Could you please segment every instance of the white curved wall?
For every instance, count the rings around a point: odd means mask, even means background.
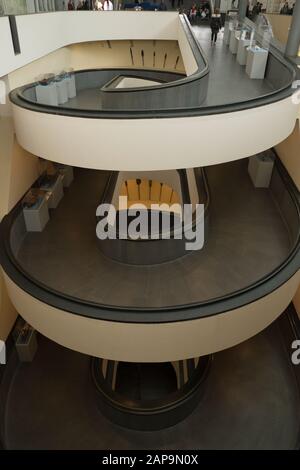
[[[244,158],[265,150],[281,142],[293,131],[299,107],[293,103],[290,97],[272,104],[237,112],[206,116],[179,118],[149,119],[95,119],[71,117],[33,112],[14,105],[13,110],[16,133],[20,145],[30,152],[49,160],[76,166],[97,169],[131,171],[163,170],[206,166]],[[199,139],[199,135],[206,137]]]
[[[240,308],[210,317],[189,321],[153,324],[133,324],[113,322],[92,319],[68,313],[43,303],[27,294],[5,275],[5,280],[10,297],[16,308],[25,319],[29,323],[46,336],[58,343],[71,349],[90,355],[107,359],[127,361],[154,362],[173,361],[201,356],[210,353],[220,351],[238,344],[260,332],[278,317],[286,308],[294,296],[299,284],[299,271],[292,278],[278,289],[255,302]]]
[[[19,39],[21,47],[21,53],[17,55],[14,54],[9,26],[8,17],[0,18],[0,39],[1,49],[0,76],[4,76],[10,72],[67,45],[72,44],[91,41],[110,40],[158,39],[165,40],[178,40],[179,17],[177,12],[146,12],[124,11],[105,12],[83,11],[71,11],[69,12],[56,12],[45,14],[23,15],[16,17]]]

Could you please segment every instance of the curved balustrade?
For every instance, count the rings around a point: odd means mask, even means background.
[[[191,49],[195,65],[190,66],[194,71],[187,76],[177,73],[176,69],[180,56],[173,62],[174,73],[155,70],[137,69],[101,69],[75,72],[76,87],[78,91],[77,98],[61,105],[44,105],[38,102],[35,91],[37,83],[24,86],[11,92],[10,97],[12,102],[19,106],[42,112],[52,112],[56,114],[80,116],[99,117],[108,113],[118,111],[152,111],[189,108],[200,106],[205,100],[207,91],[209,67],[201,48],[194,36],[186,17],[181,17],[181,24]],[[108,85],[121,75],[128,77],[136,77],[161,82],[157,85],[135,88],[119,88]],[[80,99],[80,94],[87,90],[94,90],[94,100],[87,106],[86,99]],[[161,67],[165,69],[166,57]]]
[[[218,103],[215,98],[207,97],[207,91],[209,80],[209,66],[199,43],[196,39],[189,23],[185,16],[180,15],[181,24],[196,63],[196,71],[183,78],[174,71],[174,75],[153,70],[137,69],[108,69],[75,72],[76,81],[79,92],[94,89],[94,100],[92,104],[87,106],[86,99],[77,99],[74,103],[68,102],[60,106],[39,104],[36,99],[34,89],[36,84],[30,84],[12,91],[10,95],[11,100],[15,105],[34,111],[70,116],[101,118],[110,117],[130,117],[155,116],[200,115],[224,113],[255,107],[272,103],[285,98],[293,93],[292,84],[295,78],[295,67],[281,55],[275,48],[271,46],[266,71],[265,81],[268,85],[268,89],[258,92],[256,96],[226,103]],[[121,75],[132,76],[162,82],[157,85],[135,88],[120,88],[107,85]],[[176,62],[173,66],[176,70]]]
[[[284,207],[284,211],[287,215],[285,222],[289,228],[289,250],[283,261],[269,272],[255,282],[247,286],[220,296],[200,301],[171,305],[163,304],[156,306],[120,305],[120,298],[116,298],[113,306],[73,296],[66,292],[55,290],[33,276],[18,260],[18,254],[24,235],[22,227],[22,207],[19,203],[14,210],[3,219],[1,226],[1,263],[5,273],[13,282],[30,295],[59,309],[89,317],[111,321],[149,323],[188,320],[206,317],[248,305],[274,292],[298,274],[300,259],[300,238],[299,195],[290,178],[277,160],[272,179],[272,193],[276,200],[278,205]],[[190,254],[187,259],[194,260],[194,254]],[[191,294],[181,293],[184,298]]]

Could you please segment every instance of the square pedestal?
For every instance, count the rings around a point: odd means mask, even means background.
[[[260,154],[256,155],[249,158],[248,171],[249,174],[254,186],[258,188],[268,188],[270,184],[274,163],[273,157],[265,153]]]
[[[226,45],[229,45],[230,38],[231,32],[233,29],[231,25],[227,22],[226,24],[225,22],[224,31],[223,40]]]
[[[230,50],[233,54],[237,54],[238,45],[240,32],[235,30],[232,30],[230,34],[229,48]]]
[[[65,79],[57,82],[56,81],[57,94],[58,104],[62,104],[67,102],[69,98],[68,91],[68,85],[66,80]]]
[[[41,185],[41,189],[46,192],[47,192],[48,203],[48,207],[53,209],[57,207],[62,198],[64,194],[63,189],[62,176],[58,175],[57,179],[50,185]]]
[[[26,0],[26,5],[27,13],[30,14],[35,13],[36,11],[35,4],[35,0]]]
[[[265,75],[265,71],[267,63],[268,57],[268,51],[265,49],[257,47],[253,47],[251,48],[247,48],[247,53],[246,72],[248,76],[252,79],[263,79]]]
[[[33,360],[37,350],[37,345],[36,332],[33,328],[29,328],[28,332],[26,332],[23,336],[21,332],[17,339],[16,343],[16,347],[19,359],[23,362],[30,362]]]
[[[37,103],[49,105],[53,106],[57,106],[58,104],[58,100],[57,89],[56,82],[55,84],[54,82],[47,85],[37,85],[36,88],[36,93]]]
[[[49,220],[49,215],[48,206],[45,198],[41,197],[39,201],[33,206],[29,208],[25,207],[24,206],[23,211],[25,222],[26,230],[29,232],[41,232]]]
[[[76,97],[77,94],[76,89],[76,84],[75,77],[73,74],[72,76],[65,79],[66,83],[67,83],[68,93],[68,98],[72,98]]]
[[[243,39],[239,39],[238,43],[237,56],[237,62],[241,65],[246,65],[247,59],[247,48],[250,44],[250,40]]]
[[[74,171],[72,166],[65,166],[59,169],[59,171],[62,177],[63,186],[65,187],[69,187],[71,184],[74,178]]]

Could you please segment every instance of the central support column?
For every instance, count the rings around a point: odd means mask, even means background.
[[[299,48],[300,44],[300,0],[296,0],[295,6],[294,7],[292,20],[287,43],[285,53],[288,56],[293,57],[297,57],[298,55]]]
[[[238,9],[238,11],[239,21],[243,22],[242,21],[245,19],[247,11],[248,4],[248,0],[239,0]]]

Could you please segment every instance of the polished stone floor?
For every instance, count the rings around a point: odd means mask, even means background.
[[[156,432],[138,432],[116,426],[103,417],[97,406],[96,393],[90,372],[90,358],[60,346],[41,336],[38,337],[38,351],[32,363],[19,363],[9,390],[4,427],[5,447],[9,449],[166,449],[292,449],[298,446],[300,414],[299,392],[277,322],[266,330],[253,338],[231,349],[215,354],[211,370],[207,380],[204,397],[191,415],[182,422],[171,428]]]
[[[213,47],[211,44],[211,31],[208,25],[196,25],[192,28],[208,60],[210,69],[208,91],[207,98],[203,106],[210,106],[242,102],[256,98],[270,92],[274,89],[270,83],[266,80],[255,79],[250,79],[245,71],[245,67],[238,64],[236,60],[236,56],[231,53],[228,46],[223,43],[223,30],[218,34],[217,43]]]
[[[156,308],[201,302],[231,293],[248,286],[268,274],[285,260],[290,248],[289,236],[280,214],[268,189],[254,189],[247,172],[247,159],[207,168],[207,176],[211,191],[207,236],[203,250],[192,252],[180,259],[160,265],[146,266],[133,266],[117,263],[107,258],[101,253],[96,235],[96,212],[109,173],[98,171],[77,169],[74,181],[57,208],[51,212],[51,219],[42,233],[27,233],[17,257],[20,264],[34,279],[58,291],[72,296],[101,304],[147,308],[151,307]]]
[[[194,32],[207,58],[210,67],[208,93],[205,101],[201,107],[213,106],[243,102],[257,98],[273,91],[274,87],[266,80],[250,79],[245,71],[245,67],[238,64],[236,60],[236,56],[231,53],[228,47],[223,42],[223,31],[220,32],[215,46],[211,46],[211,30],[208,24],[198,24],[193,26]],[[68,105],[69,108],[92,110],[99,110],[103,108],[99,86],[95,89],[89,89],[78,92],[77,97],[69,100]],[[115,103],[106,102],[105,109],[114,109]],[[143,108],[144,104],[143,99],[138,107]]]

